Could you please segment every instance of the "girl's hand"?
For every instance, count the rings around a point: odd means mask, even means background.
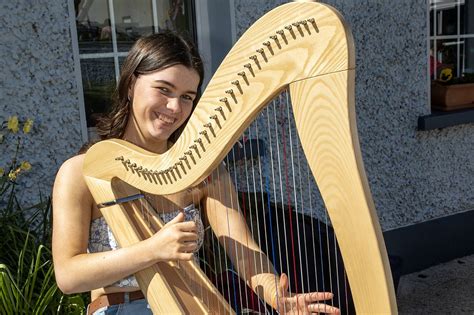
[[[150,238],[148,240],[151,245],[157,261],[166,261],[191,260],[193,256],[193,252],[197,249],[197,242],[198,236],[197,234],[196,223],[192,221],[188,221],[184,222],[185,216],[183,212],[180,212],[177,216],[167,223],[166,223],[162,229]]]
[[[321,313],[326,314],[340,314],[339,309],[335,307],[322,303],[317,302],[331,299],[334,295],[329,292],[317,292],[297,294],[292,294],[287,291],[289,286],[287,275],[283,273],[281,276],[277,296],[276,294],[272,301],[272,306],[281,314],[317,314]]]

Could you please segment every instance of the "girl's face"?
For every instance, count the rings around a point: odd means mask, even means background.
[[[178,129],[189,116],[193,107],[193,102],[197,94],[197,90],[200,79],[198,74],[194,69],[188,68],[182,65],[176,65],[148,74],[139,76],[136,80],[131,96],[133,100],[132,104],[132,115],[125,132],[124,139],[129,140],[147,149],[157,152],[164,152],[167,148],[167,141],[174,131]]]

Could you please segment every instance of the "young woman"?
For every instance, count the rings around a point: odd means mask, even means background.
[[[91,291],[90,314],[115,314],[119,309],[121,314],[151,314],[132,274],[159,261],[191,260],[202,240],[203,231],[199,213],[196,209],[201,206],[216,236],[222,243],[241,278],[269,304],[282,313],[338,313],[338,309],[320,302],[333,297],[329,292],[301,294],[295,295],[287,292],[288,280],[287,275],[278,276],[266,256],[252,239],[246,223],[237,206],[231,202],[237,198],[228,174],[222,166],[215,170],[209,181],[182,193],[165,196],[147,196],[148,200],[159,208],[159,212],[165,213],[166,226],[150,238],[128,247],[118,248],[82,177],[84,154],[80,154],[64,162],[57,174],[53,192],[53,254],[56,278],[59,287],[65,294]],[[162,153],[167,150],[192,112],[203,75],[202,62],[195,47],[176,34],[162,33],[141,38],[135,43],[124,63],[115,99],[114,109],[107,118],[100,123],[98,129],[102,139],[121,138],[152,152]],[[248,266],[261,266],[249,270]],[[236,256],[236,252],[248,254]]]

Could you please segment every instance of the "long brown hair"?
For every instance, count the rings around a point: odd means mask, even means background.
[[[202,60],[195,46],[188,40],[176,33],[167,31],[143,37],[137,40],[131,49],[122,66],[120,79],[113,96],[113,105],[110,112],[98,122],[97,131],[101,139],[122,138],[131,114],[132,98],[130,94],[139,75],[151,73],[160,70],[179,64],[195,70],[200,75],[200,87],[204,73]],[[183,128],[180,128],[171,136],[174,140]],[[195,100],[194,105],[198,102]]]

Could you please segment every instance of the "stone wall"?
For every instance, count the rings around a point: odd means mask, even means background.
[[[34,124],[31,134],[21,136],[24,140],[19,159],[27,160],[33,165],[28,175],[20,176],[18,182],[22,191],[20,195],[26,205],[38,200],[38,195],[49,196],[57,168],[66,158],[78,150],[81,144],[80,113],[74,66],[67,1],[55,0],[24,1],[0,1],[0,23],[2,27],[0,53],[0,121],[7,120],[10,115],[18,115],[21,121],[32,117]],[[3,144],[0,144],[0,166],[4,166],[13,156],[17,135],[7,134]]]

